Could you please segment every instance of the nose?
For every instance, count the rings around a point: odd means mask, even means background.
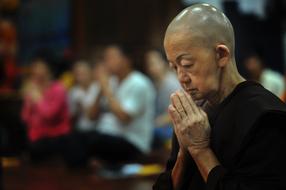
[[[189,76],[186,71],[185,71],[182,69],[178,68],[177,71],[178,79],[181,84],[188,83],[192,82],[191,81],[190,77]]]

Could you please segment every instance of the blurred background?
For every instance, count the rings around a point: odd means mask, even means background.
[[[163,49],[164,32],[173,17],[186,7],[199,2],[209,3],[224,11],[233,24],[236,40],[236,58],[240,73],[248,79],[259,82],[284,101],[286,100],[285,82],[286,78],[286,1],[278,0],[131,0],[0,0],[0,98],[1,172],[2,187],[6,190],[43,189],[51,190],[64,189],[132,189],[141,190],[150,189],[158,174],[163,170],[170,151],[172,134],[172,127],[166,111],[169,103],[169,95],[180,87],[173,72],[169,70]],[[107,129],[110,124],[121,129]],[[145,130],[137,130],[140,126]],[[134,93],[128,87],[135,89]]]

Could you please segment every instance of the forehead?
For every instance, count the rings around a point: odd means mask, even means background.
[[[74,68],[75,71],[85,72],[89,71],[90,67],[89,69],[89,66],[84,63],[85,64],[81,63],[79,63],[75,65]]]
[[[198,53],[202,51],[199,50],[205,50],[210,48],[211,46],[210,41],[202,34],[200,34],[196,32],[185,32],[177,31],[179,32],[174,32],[170,34],[166,34],[164,41],[164,45],[166,53],[168,60],[170,60],[174,59],[180,54],[187,54],[191,53],[193,55]]]
[[[165,37],[164,42],[164,46],[166,54],[167,57],[169,61],[174,61],[178,55],[179,56],[181,54],[185,54],[190,53],[191,50],[196,47],[195,41],[193,39],[191,35],[183,32],[176,32],[178,33],[167,34]]]
[[[47,65],[43,62],[41,61],[38,61],[34,62],[31,66],[31,68],[36,70],[37,69],[44,69],[44,70],[48,69]]]
[[[105,54],[110,55],[121,55],[121,52],[117,47],[113,46],[112,47],[108,47],[105,51]]]
[[[178,32],[167,33],[165,36],[164,41],[164,47],[166,48],[170,48],[170,47],[178,49],[181,48],[185,47],[189,47],[191,45],[192,41],[191,35],[190,33],[182,32],[178,31]]]

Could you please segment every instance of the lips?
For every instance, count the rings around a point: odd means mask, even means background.
[[[185,89],[186,92],[190,94],[193,94],[197,92],[197,90],[195,89]]]

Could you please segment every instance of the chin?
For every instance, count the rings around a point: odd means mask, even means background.
[[[200,96],[196,94],[194,95],[191,94],[191,96],[194,101],[198,101],[203,100],[203,97]]]
[[[201,101],[205,99],[203,95],[201,93],[197,92],[195,93],[189,93],[194,101]]]

